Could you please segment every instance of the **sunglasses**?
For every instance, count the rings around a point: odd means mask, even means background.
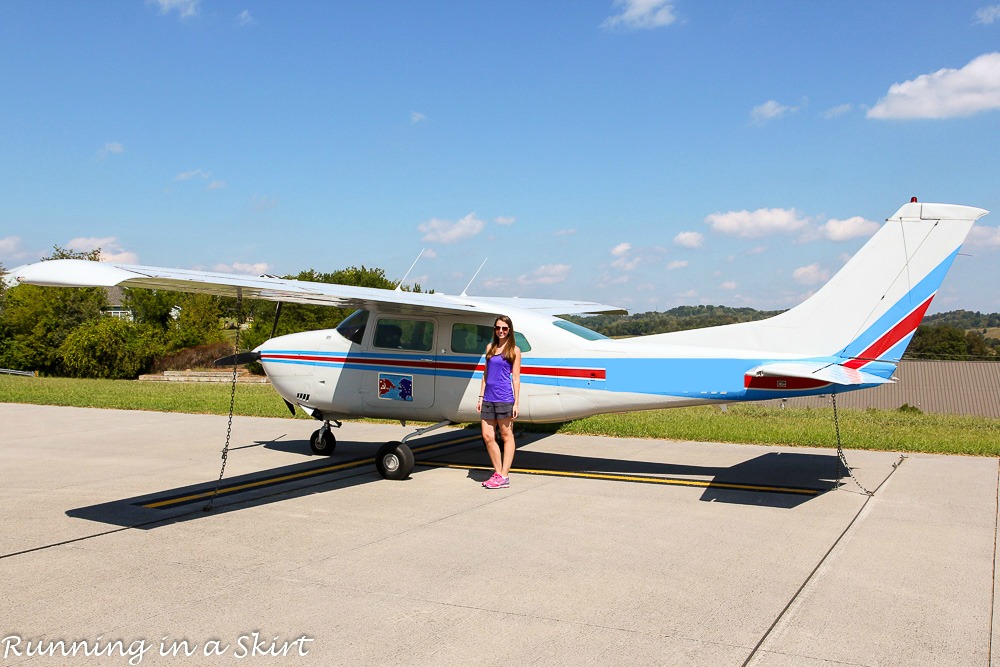
[[[509,327],[505,326],[496,326],[493,328],[497,331],[504,332],[509,331]]]

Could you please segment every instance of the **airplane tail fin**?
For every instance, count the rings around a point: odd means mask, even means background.
[[[749,351],[778,359],[837,357],[840,364],[849,369],[865,368],[870,373],[888,377],[903,354],[974,222],[989,211],[968,206],[913,202],[903,205],[840,271],[814,295],[798,306],[767,320],[661,335],[658,342]]]

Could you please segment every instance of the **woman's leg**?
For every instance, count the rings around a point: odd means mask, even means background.
[[[513,461],[515,449],[515,442],[513,430],[513,418],[501,419],[497,421],[501,438],[503,442],[502,466],[497,468],[500,474],[504,477],[508,477],[511,466]]]
[[[496,473],[500,473],[502,462],[500,448],[495,437],[495,427],[497,423],[495,420],[485,420],[481,420],[482,436],[491,462]]]

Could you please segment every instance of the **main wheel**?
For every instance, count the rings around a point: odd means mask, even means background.
[[[321,428],[314,432],[310,439],[310,446],[313,453],[317,455],[323,455],[328,456],[333,454],[336,448],[336,439],[332,432],[327,428]]]
[[[406,479],[412,471],[414,464],[414,455],[408,446],[398,441],[392,441],[386,443],[379,448],[375,457],[375,465],[380,475],[386,479],[399,480]]]

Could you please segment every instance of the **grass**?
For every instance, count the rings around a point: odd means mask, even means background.
[[[781,408],[754,404],[736,404],[724,411],[707,406],[595,416],[561,425],[525,425],[528,430],[574,434],[800,446],[836,447],[832,408]],[[0,375],[0,402],[212,414],[228,414],[231,387],[225,383],[166,383],[56,378],[31,378]],[[916,411],[839,410],[841,439],[845,448],[990,456],[1000,456],[1000,420],[975,417],[922,414]],[[290,418],[286,406],[270,386],[245,384],[237,387],[235,409],[237,415]]]

